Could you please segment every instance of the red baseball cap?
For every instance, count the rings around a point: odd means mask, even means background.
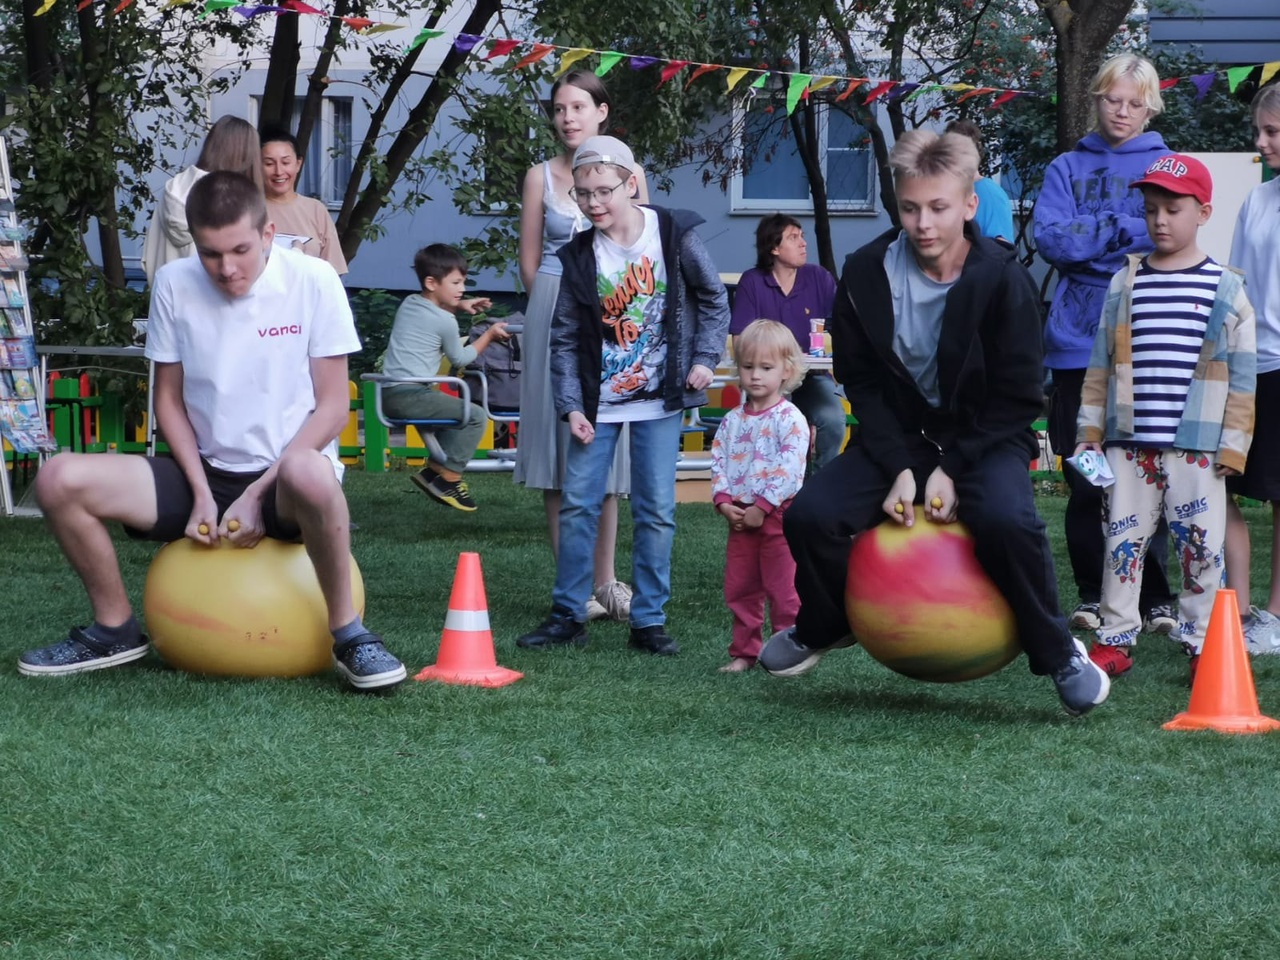
[[[1149,166],[1143,177],[1129,184],[1131,188],[1149,185],[1159,187],[1173,194],[1191,196],[1204,205],[1210,203],[1212,194],[1212,179],[1208,170],[1202,162],[1186,154],[1169,154],[1158,159]]]

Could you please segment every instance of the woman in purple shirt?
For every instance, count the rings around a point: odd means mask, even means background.
[[[807,248],[801,223],[781,213],[763,217],[756,229],[757,265],[742,274],[733,299],[730,332],[736,338],[753,320],[766,319],[778,321],[790,329],[804,352],[808,352],[811,319],[830,320],[836,289],[835,279],[825,268],[806,263]],[[826,371],[811,370],[789,398],[816,430],[815,471],[840,454],[846,436],[846,416],[833,377]]]

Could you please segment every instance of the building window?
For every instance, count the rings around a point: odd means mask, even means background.
[[[353,164],[352,97],[324,97],[321,102],[320,115],[314,128],[301,173],[295,188],[299,194],[319,199],[328,206],[335,209],[341,206]],[[304,99],[295,97],[289,131],[296,133],[303,109]],[[256,96],[252,98],[254,116],[252,120],[257,121],[261,98]]]
[[[732,211],[739,212],[779,211],[794,213],[811,213],[813,208],[808,181],[789,123],[778,110],[767,114],[764,102],[753,102],[734,119],[739,155],[747,159],[746,169],[734,175],[732,185]],[[835,213],[868,213],[874,211],[874,160],[868,131],[842,111],[821,102],[818,106],[817,123],[820,146],[819,159],[826,183],[829,211]]]

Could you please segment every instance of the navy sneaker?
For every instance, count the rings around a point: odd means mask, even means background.
[[[656,625],[647,627],[631,629],[627,647],[659,656],[673,656],[678,654],[680,650],[679,643],[666,633],[664,625]]]
[[[1073,637],[1073,652],[1067,664],[1052,677],[1065,710],[1072,716],[1081,716],[1106,700],[1109,693],[1110,680],[1105,670],[1091,660],[1083,644]]]
[[[570,645],[585,646],[589,640],[585,623],[578,621],[565,610],[553,609],[548,618],[532,631],[518,638],[516,642],[517,646],[526,649],[546,649],[551,647]]]
[[[18,673],[28,676],[59,676],[115,667],[138,660],[145,656],[150,648],[147,638],[140,634],[134,639],[113,644],[100,641],[78,626],[70,630],[68,638],[53,645],[24,652],[18,659]]]
[[[433,471],[423,471],[410,477],[412,482],[436,501],[463,512],[474,512],[477,508],[477,504],[471,496],[467,485],[464,480],[449,481]],[[425,476],[428,472],[431,476]]]
[[[387,650],[380,636],[372,633],[365,633],[341,644],[335,643],[333,653],[334,666],[351,686],[361,691],[389,689],[403,682],[408,674],[402,662]]]
[[[787,677],[801,676],[812,670],[829,651],[852,646],[855,641],[851,635],[843,637],[827,647],[817,648],[807,646],[796,639],[796,628],[792,626],[773,634],[762,649],[757,660],[760,667],[772,676]]]

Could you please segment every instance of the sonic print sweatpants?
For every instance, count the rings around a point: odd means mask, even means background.
[[[1192,451],[1108,446],[1105,454],[1116,481],[1105,493],[1105,548],[1101,603],[1102,626],[1097,630],[1097,640],[1104,645],[1133,645],[1142,626],[1139,601],[1143,565],[1149,542],[1163,513],[1176,550],[1177,566],[1169,570],[1170,587],[1179,587],[1178,612],[1181,640],[1193,654],[1201,651],[1216,593],[1222,582],[1227,495],[1224,480],[1216,475],[1211,455]]]

